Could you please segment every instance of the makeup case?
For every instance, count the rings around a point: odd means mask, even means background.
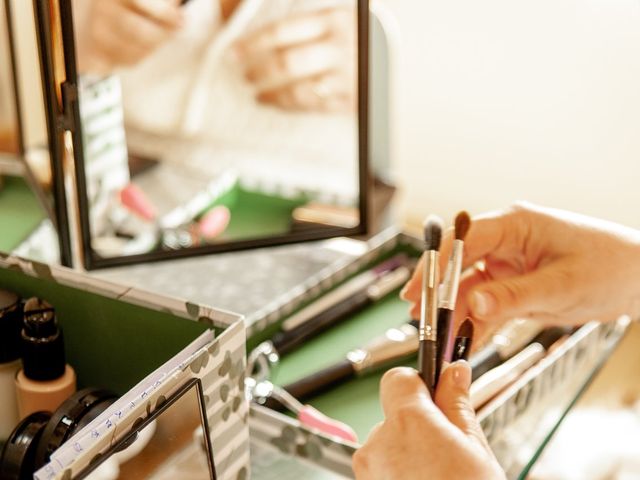
[[[23,298],[38,296],[52,304],[64,333],[67,362],[77,371],[78,388],[97,387],[112,391],[120,397],[90,424],[70,438],[52,453],[50,462],[35,475],[39,479],[74,478],[113,446],[127,436],[135,440],[139,427],[172,402],[175,395],[198,383],[202,428],[209,427],[209,450],[212,454],[213,476],[219,479],[243,479],[248,477],[249,453],[248,405],[244,396],[245,354],[245,328],[240,316],[208,307],[121,286],[61,267],[55,267],[0,253],[0,288],[15,292]]]
[[[479,418],[491,446],[509,478],[524,478],[561,421],[589,384],[622,337],[629,322],[627,317],[610,324],[586,323],[510,387],[479,410]],[[398,253],[404,253],[418,260],[424,241],[391,228],[367,242],[358,242],[361,249],[357,256],[346,256],[309,278],[306,282],[247,318],[249,352],[276,332],[284,320],[355,275]],[[283,358],[272,368],[270,380],[277,385],[283,386],[344,359],[347,352],[366,344],[369,340],[409,321],[408,304],[399,299],[397,290],[317,336]],[[275,450],[301,457],[340,476],[352,478],[351,457],[358,445],[304,426],[293,416],[252,403],[250,418],[252,440]],[[378,387],[383,371],[356,377],[310,399],[308,403],[330,417],[350,425],[358,435],[360,442],[365,440],[371,428],[384,418],[379,404]],[[395,363],[416,367],[416,356]]]

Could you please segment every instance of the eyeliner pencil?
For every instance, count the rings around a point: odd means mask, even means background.
[[[448,263],[443,284],[443,295],[440,306],[438,310],[437,329],[437,342],[438,348],[435,379],[436,385],[442,369],[443,362],[449,360],[445,357],[451,333],[451,326],[453,314],[455,307],[459,283],[462,267],[464,240],[471,224],[471,220],[467,212],[463,211],[458,213],[455,219],[455,239],[453,243],[452,253]]]
[[[431,215],[425,220],[424,229],[425,252],[422,275],[422,288],[419,333],[418,367],[420,375],[433,398],[437,381],[437,356],[438,352],[437,337],[438,300],[437,291],[439,282],[438,273],[439,250],[442,236],[443,222],[439,217]]]
[[[282,387],[292,395],[302,401],[336,387],[341,384],[355,378],[364,376],[372,372],[378,371],[408,358],[415,354],[418,348],[418,335],[419,323],[415,319],[398,327],[390,328],[383,334],[374,338],[362,347],[354,349],[347,353],[343,359],[327,367],[299,379]],[[276,405],[268,403],[267,406],[278,409]]]
[[[329,292],[323,295],[286,319],[282,325],[282,331],[288,331],[293,330],[311,320],[333,306],[345,300],[366,289],[387,273],[409,263],[409,260],[406,254],[401,253],[396,255],[372,268],[353,277]]]
[[[284,355],[296,349],[305,342],[352,314],[379,300],[391,292],[401,287],[410,278],[410,270],[403,265],[380,276],[376,282],[354,293],[350,296],[335,304],[330,306],[324,311],[302,323],[293,329],[277,333],[271,340],[274,348],[280,355]]]

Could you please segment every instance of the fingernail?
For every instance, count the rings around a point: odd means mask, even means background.
[[[495,307],[495,301],[494,297],[490,293],[484,292],[475,291],[471,293],[470,298],[469,305],[472,313],[475,317],[480,318],[485,317],[490,314]]]
[[[454,368],[453,375],[453,380],[456,385],[457,386],[462,389],[467,390],[470,388],[471,380],[471,369],[467,361],[463,360],[459,360],[452,364],[450,368]]]

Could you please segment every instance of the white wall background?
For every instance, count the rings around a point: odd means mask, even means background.
[[[519,199],[575,210],[640,227],[640,0],[378,0],[392,16],[398,43],[393,90],[394,161],[397,179],[401,187],[400,210],[404,221],[419,222],[430,211],[451,218],[460,208],[475,213],[504,206]]]

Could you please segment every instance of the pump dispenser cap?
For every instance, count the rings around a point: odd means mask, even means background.
[[[20,358],[20,332],[22,325],[22,307],[19,296],[12,292],[0,289],[0,364],[14,361]]]
[[[33,380],[44,381],[57,379],[64,374],[66,364],[62,331],[58,326],[54,308],[46,301],[33,297],[25,302],[23,326],[21,334],[22,339],[23,369],[26,377]]]

